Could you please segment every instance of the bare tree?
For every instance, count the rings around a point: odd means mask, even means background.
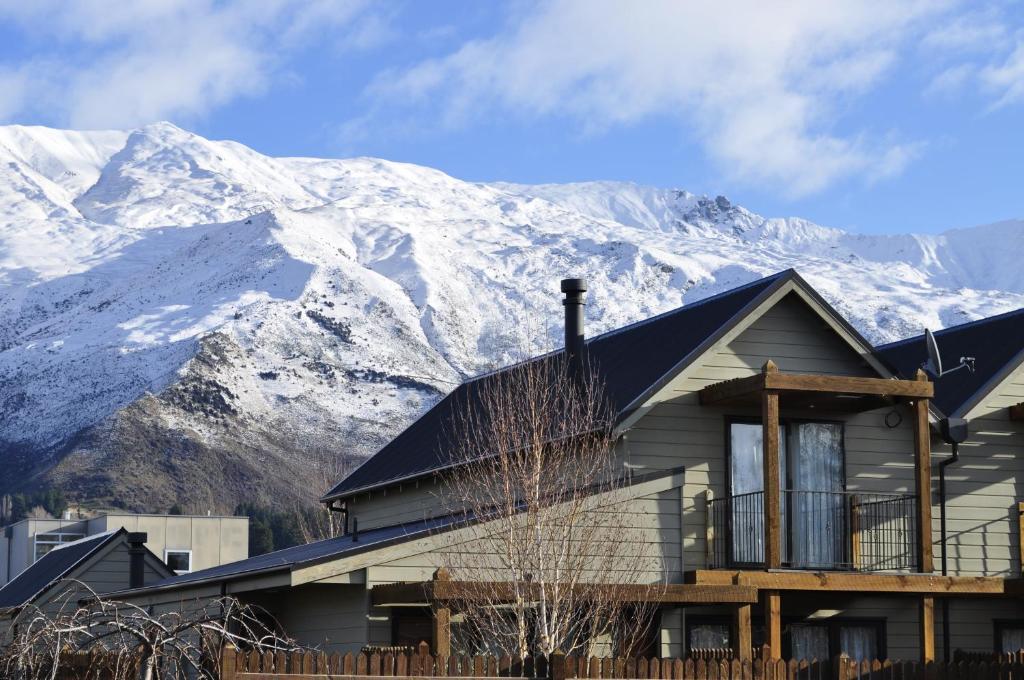
[[[446,565],[462,594],[455,602],[462,632],[477,649],[514,655],[594,652],[602,641],[616,653],[629,654],[648,633],[660,586],[660,560],[619,504],[628,496],[630,479],[617,458],[611,408],[600,381],[588,365],[555,354],[482,377],[468,385],[447,436],[456,464],[442,481],[443,496],[456,512],[465,512],[470,519],[469,539],[445,548]]]
[[[295,508],[299,531],[306,543],[335,537],[344,533],[343,517],[341,513],[333,511],[326,505],[319,503],[304,506],[300,504]],[[315,500],[319,499],[351,472],[352,466],[350,457],[330,446],[317,445],[308,452],[315,471]]]
[[[229,642],[239,647],[261,651],[293,651],[299,647],[279,632],[279,628],[267,612],[227,596],[209,600],[187,601],[159,613],[137,605],[98,596],[82,582],[69,581],[56,609],[28,606],[13,620],[11,641],[0,652],[0,676],[14,680],[42,680],[66,676],[71,652],[85,651],[99,654],[103,668],[91,668],[89,677],[101,677],[113,680],[216,680],[219,670],[217,664],[222,647]]]

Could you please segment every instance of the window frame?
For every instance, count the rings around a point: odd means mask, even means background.
[[[176,575],[180,575],[190,573],[193,571],[193,551],[190,549],[164,548],[164,562]],[[171,553],[180,554],[184,553],[188,555],[188,570],[178,570],[171,568],[167,558]]]

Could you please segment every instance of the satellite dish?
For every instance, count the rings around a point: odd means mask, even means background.
[[[937,343],[933,334],[929,329],[925,329],[925,339],[927,355],[927,359],[923,367],[925,371],[937,378],[943,374],[942,368],[941,357]]]
[[[942,365],[941,356],[935,336],[929,329],[925,329],[924,333],[926,346],[927,360],[922,364],[922,368],[928,373],[936,379],[963,368],[967,368],[972,374],[975,369],[975,357],[960,356],[960,363],[954,368],[947,370],[943,370]]]

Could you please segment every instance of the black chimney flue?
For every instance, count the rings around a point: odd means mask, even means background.
[[[146,551],[145,544],[148,538],[147,532],[128,532],[126,535],[126,541],[128,545],[129,561],[129,588],[142,588],[145,584],[145,557]]]
[[[583,359],[584,337],[584,294],[587,290],[586,280],[581,278],[571,278],[561,280],[561,290],[565,295],[563,302],[565,313],[565,349],[567,357],[570,361],[579,362]]]

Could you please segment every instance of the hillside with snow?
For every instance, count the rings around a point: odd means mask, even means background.
[[[306,501],[336,476],[338,455],[354,461],[371,452],[462,379],[522,354],[559,344],[561,316],[558,279],[578,274],[589,278],[588,332],[596,334],[793,266],[868,337],[879,342],[1024,306],[1024,222],[1014,221],[933,235],[864,236],[793,219],[764,218],[730,202],[674,190],[607,182],[532,186],[465,182],[428,168],[367,158],[332,160],[267,157],[234,142],[211,141],[162,122],[129,132],[77,132],[13,126],[0,128],[0,449],[3,489],[55,483],[77,498],[160,512],[179,500],[192,512],[231,510],[240,499],[288,506]]]

